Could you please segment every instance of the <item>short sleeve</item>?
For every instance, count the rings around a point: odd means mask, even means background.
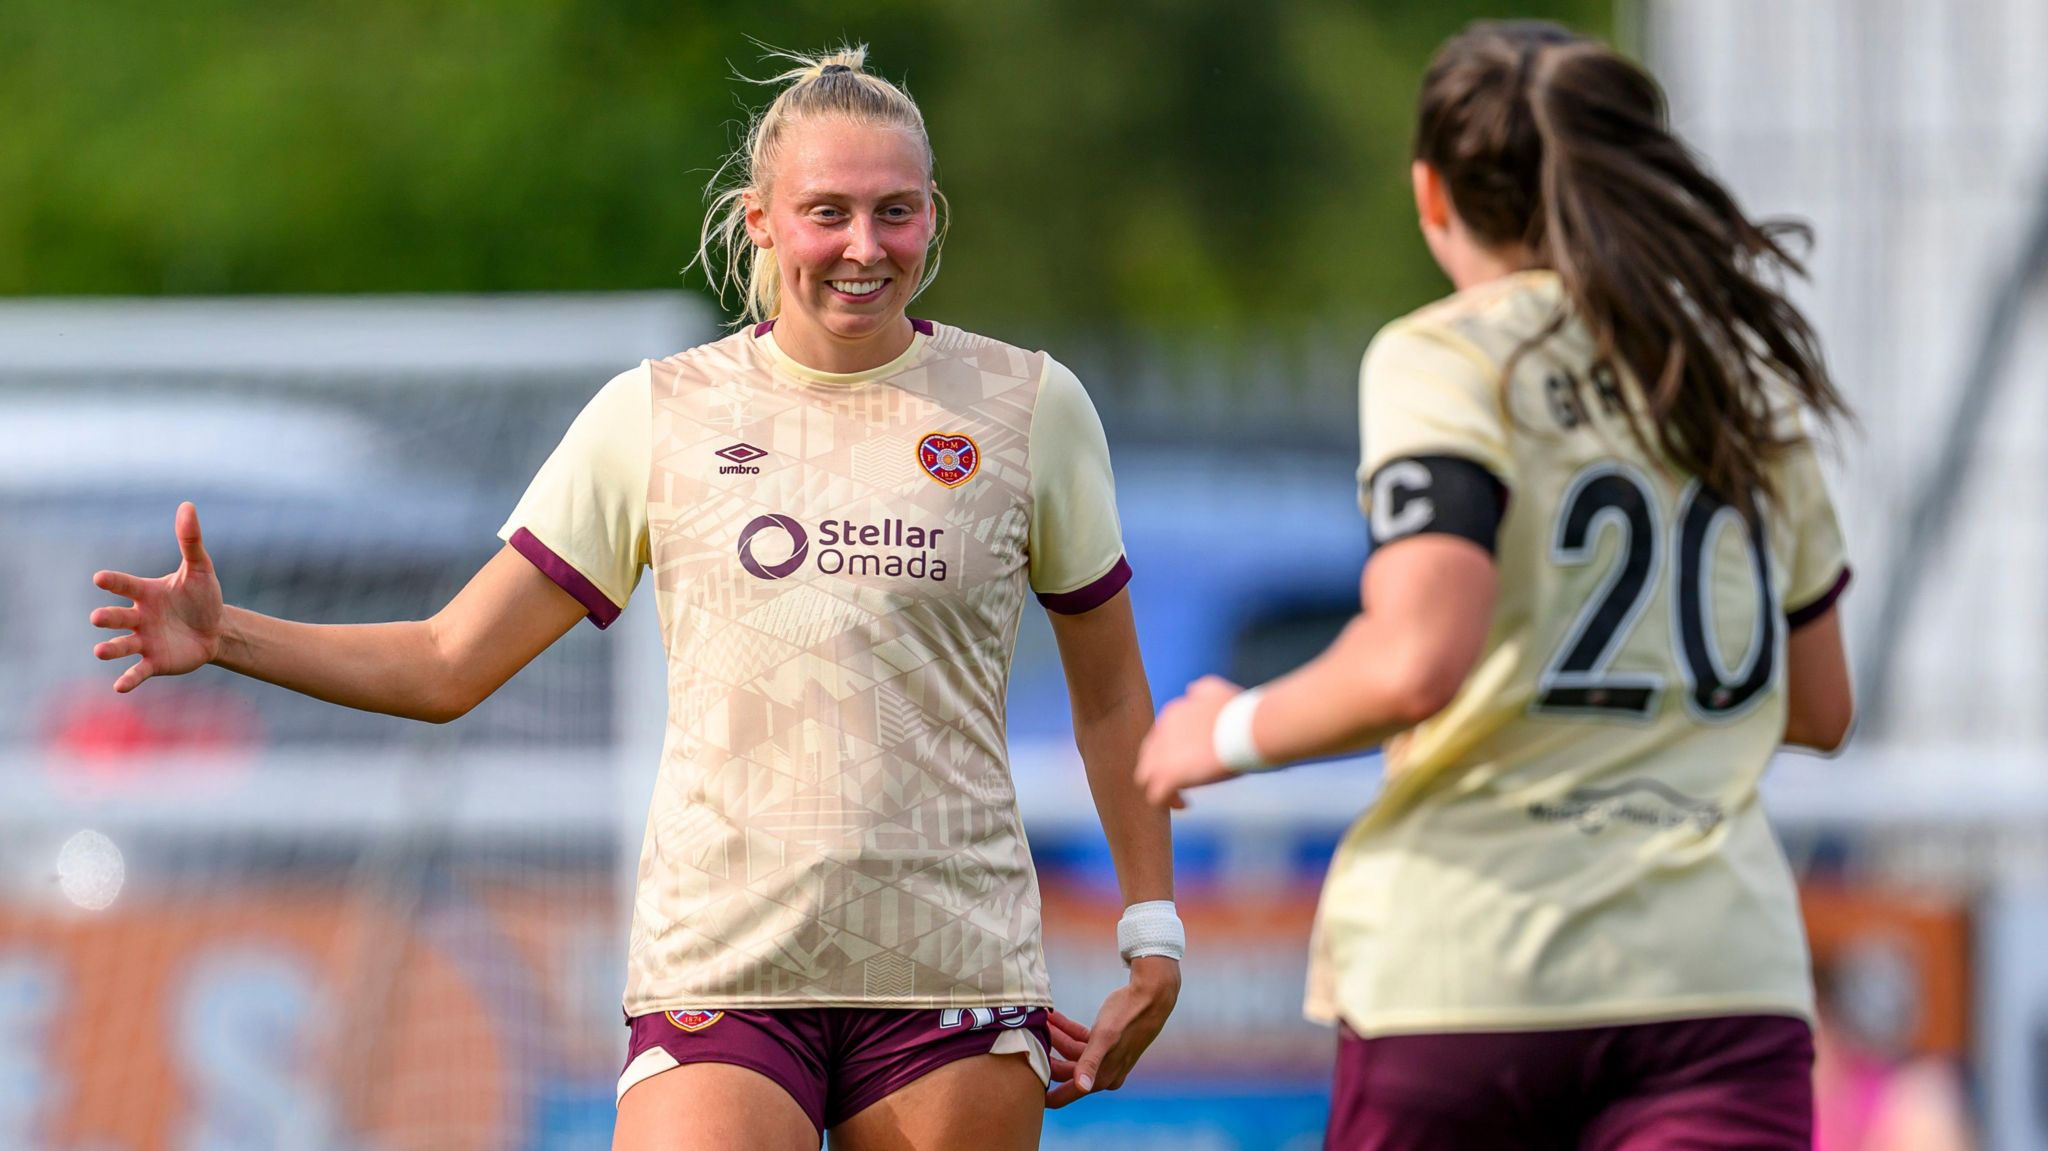
[[[1361,371],[1361,465],[1358,477],[1361,509],[1370,514],[1371,479],[1383,467],[1394,460],[1423,456],[1455,456],[1481,465],[1506,487],[1512,489],[1511,461],[1498,369],[1480,350],[1451,333],[1408,322],[1396,322],[1383,329],[1368,348]]]
[[[1028,454],[1032,508],[1029,536],[1031,586],[1048,611],[1079,615],[1108,601],[1128,583],[1132,572],[1125,558],[1106,437],[1094,406],[1074,373],[1047,356],[1031,426]]]
[[[610,380],[588,404],[539,470],[498,535],[585,606],[592,621],[603,629],[620,614],[648,561],[648,491],[652,449],[651,373],[645,363]]]
[[[1784,509],[1779,528],[1778,550],[1786,566],[1784,606],[1789,623],[1795,628],[1824,614],[1846,588],[1850,576],[1844,536],[1810,434],[1785,449],[1774,483],[1776,502]]]

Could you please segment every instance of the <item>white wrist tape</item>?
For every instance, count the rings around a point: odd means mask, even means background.
[[[1185,931],[1171,900],[1159,900],[1136,903],[1127,907],[1118,924],[1118,950],[1126,965],[1136,957],[1158,955],[1180,960],[1185,953]]]
[[[1229,701],[1219,713],[1213,731],[1213,750],[1223,766],[1238,774],[1272,771],[1278,766],[1269,762],[1260,754],[1253,737],[1253,721],[1264,687],[1255,687],[1241,693]]]

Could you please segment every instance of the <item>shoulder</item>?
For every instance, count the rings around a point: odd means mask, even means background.
[[[1554,272],[1534,270],[1506,275],[1465,288],[1417,309],[1404,318],[1420,322],[1461,328],[1476,324],[1511,326],[1533,314],[1545,314],[1553,310],[1563,296],[1561,281]]]
[[[749,324],[738,328],[717,339],[708,341],[674,353],[657,362],[666,363],[688,363],[710,358],[728,358],[743,355],[766,326]]]
[[[1071,369],[1048,354],[1038,353],[1042,360],[1038,375],[1035,401],[1036,423],[1066,424],[1075,421],[1099,427],[1100,421],[1093,403],[1079,378]]]
[[[926,333],[927,360],[950,360],[965,363],[984,373],[1034,381],[1045,375],[1050,358],[1045,352],[1026,348],[951,325],[927,320],[914,320]]]
[[[1463,294],[1391,322],[1375,337],[1364,359],[1361,381],[1362,479],[1398,457],[1449,454],[1476,458],[1498,477],[1510,475],[1508,396],[1502,360],[1463,327],[1473,301]]]
[[[1570,321],[1562,285],[1555,273],[1540,270],[1513,274],[1470,287],[1424,306],[1385,326],[1375,344],[1383,339],[1398,346],[1455,352],[1496,378],[1504,366],[1529,340],[1548,335],[1575,338],[1578,326]]]
[[[1763,373],[1761,391],[1771,418],[1773,433],[1783,442],[1793,444],[1811,444],[1818,438],[1821,422],[1793,384],[1783,376],[1773,372]]]
[[[1384,325],[1371,341],[1364,359],[1364,382],[1368,389],[1387,386],[1399,378],[1420,376],[1441,381],[1489,385],[1500,376],[1501,362],[1457,322],[1461,313],[1444,308],[1450,301],[1441,301]]]
[[[655,362],[645,360],[612,376],[589,400],[580,419],[586,421],[597,419],[609,422],[633,422],[636,416],[644,414],[651,405],[652,384]]]

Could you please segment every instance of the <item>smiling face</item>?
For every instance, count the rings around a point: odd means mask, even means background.
[[[778,344],[799,361],[824,371],[856,371],[886,363],[910,344],[911,328],[903,312],[920,281],[937,219],[924,142],[913,132],[834,117],[787,124],[779,140],[771,171],[760,173],[762,194],[748,197],[744,224],[754,244],[771,252],[779,269],[781,310],[775,331]]]

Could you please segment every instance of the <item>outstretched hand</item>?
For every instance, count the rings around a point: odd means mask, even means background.
[[[113,660],[139,654],[142,658],[119,675],[114,690],[127,693],[152,676],[185,674],[207,664],[218,654],[226,616],[221,590],[203,544],[195,505],[185,501],[176,511],[175,528],[181,559],[178,570],[158,578],[145,578],[114,571],[98,571],[93,578],[95,586],[132,601],[129,606],[105,606],[92,611],[89,622],[96,627],[128,633],[97,643],[93,652],[100,660]]]
[[[1140,1057],[1158,1035],[1175,1004],[1180,986],[1179,961],[1159,956],[1145,956],[1132,961],[1130,984],[1111,993],[1098,1013],[1092,1028],[1056,1010],[1048,1012],[1052,1042],[1051,1077],[1055,1085],[1048,1093],[1046,1107],[1056,1110],[1094,1091],[1119,1089]]]

